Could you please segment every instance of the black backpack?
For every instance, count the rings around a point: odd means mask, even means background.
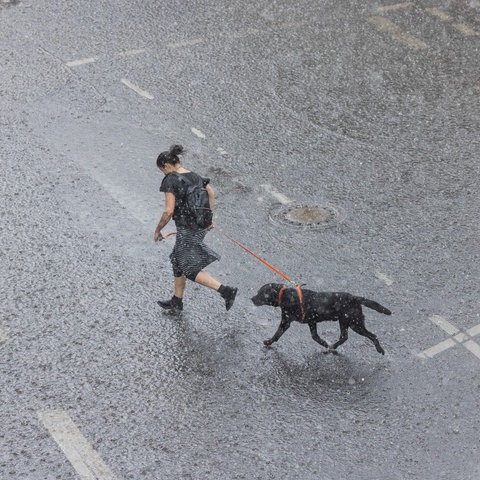
[[[186,177],[187,176],[177,174],[178,178],[187,184],[187,188],[185,200],[185,204],[189,212],[192,219],[200,229],[205,229],[212,225],[213,213],[210,207],[208,193],[202,183],[195,183]]]

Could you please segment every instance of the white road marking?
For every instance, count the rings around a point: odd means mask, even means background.
[[[457,344],[454,340],[450,339],[443,341],[436,345],[422,352],[417,355],[421,358],[431,358],[436,355],[456,345]]]
[[[93,57],[91,57],[77,60],[71,61],[66,63],[66,66],[70,67],[74,67],[86,64],[93,63],[99,60],[99,57],[97,56]]]
[[[470,340],[466,342],[465,341],[464,345],[468,350],[478,358],[480,359],[480,347],[477,343],[472,340]]]
[[[466,332],[469,336],[473,337],[477,335],[480,335],[480,324],[467,330]]]
[[[480,334],[480,324],[467,330],[466,332],[462,332],[443,317],[438,315],[435,315],[429,318],[435,324],[451,336],[451,338],[447,339],[432,347],[417,354],[418,357],[423,358],[430,358],[456,345],[462,345],[473,354],[480,359],[480,346],[471,337],[475,336]]]
[[[379,279],[383,281],[389,286],[390,286],[395,282],[389,278],[389,277],[382,273],[377,271],[376,273],[375,271],[375,276]]]
[[[150,93],[142,89],[128,80],[126,79],[121,79],[121,82],[141,96],[150,100],[153,100],[154,98]]]
[[[384,6],[378,8],[378,11],[382,12],[386,12],[399,10],[411,8],[414,6],[414,2],[403,2],[405,3],[400,3]]]
[[[443,21],[448,21],[452,20],[452,17],[445,12],[439,8],[435,7],[429,7],[424,9],[433,16]]]
[[[1,328],[0,329],[0,343],[4,343],[5,342],[9,339],[8,336],[5,331]]]
[[[171,43],[167,44],[167,47],[172,48],[179,48],[197,45],[200,44],[205,43],[205,40],[201,38],[196,39],[188,40],[187,40],[175,43]]]
[[[477,34],[477,32],[471,28],[463,24],[459,23],[453,23],[452,26],[454,28],[463,34],[467,36],[476,36]]]
[[[388,19],[384,17],[380,16],[373,16],[368,19],[369,22],[382,32],[388,33],[393,39],[406,46],[414,50],[420,50],[427,49],[428,45],[422,41],[400,29],[399,27]]]
[[[287,204],[291,203],[291,200],[281,193],[276,190],[275,190],[273,186],[269,184],[262,184],[261,187],[263,188],[282,204]]]
[[[227,151],[220,147],[218,147],[217,150],[219,154],[223,156],[228,155],[228,152]]]
[[[91,446],[72,421],[65,411],[58,410],[39,412],[39,417],[54,439],[66,456],[80,477],[84,480],[115,480],[115,477],[99,455]]]
[[[193,127],[192,126],[191,130],[193,134],[197,136],[197,137],[201,139],[205,139],[206,137],[204,133],[197,129]]]
[[[430,7],[425,9],[428,13],[442,21],[450,22],[454,19],[450,15],[441,9],[436,7]],[[456,22],[452,23],[452,27],[463,34],[467,36],[476,36],[477,32],[470,27],[466,25],[461,23]]]
[[[450,335],[454,335],[458,333],[459,329],[455,327],[455,326],[451,324],[443,317],[439,315],[433,315],[430,319],[431,321],[442,329],[447,333]]]

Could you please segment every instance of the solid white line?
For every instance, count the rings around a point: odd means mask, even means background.
[[[384,17],[378,16],[372,16],[367,20],[372,24],[379,30],[383,32],[387,33],[395,40],[412,49],[417,50],[427,49],[428,45],[422,41],[411,35],[403,31],[396,25],[388,19]]]
[[[100,57],[89,57],[91,58],[87,58],[71,61],[66,63],[67,66],[70,67],[74,67],[90,63],[96,62],[99,58]]]
[[[113,474],[94,449],[90,445],[66,413],[60,410],[53,410],[38,413],[41,420],[74,468],[80,477],[84,480],[116,480]]]
[[[437,315],[433,315],[430,319],[431,321],[442,329],[447,333],[450,335],[454,335],[460,332],[458,328],[446,321],[444,317]]]
[[[206,137],[204,133],[197,129],[193,127],[192,126],[191,130],[193,134],[197,136],[197,137],[201,139],[205,139]]]
[[[458,344],[452,339],[448,339],[416,355],[421,358],[426,358],[426,357],[430,358]]]
[[[121,82],[134,91],[141,96],[148,99],[153,100],[154,97],[148,92],[142,89],[128,80],[126,79],[121,79]]]
[[[261,187],[263,188],[282,204],[286,204],[291,203],[291,200],[281,193],[276,190],[275,190],[273,186],[269,184],[262,184]]]
[[[480,347],[477,343],[472,340],[469,340],[463,344],[468,350],[480,359]]]

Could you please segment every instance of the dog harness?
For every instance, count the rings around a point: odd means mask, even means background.
[[[300,306],[300,311],[301,315],[300,319],[300,323],[305,323],[305,312],[303,302],[303,296],[300,285],[296,285],[296,289],[299,300]],[[279,291],[278,300],[278,306],[281,306],[281,301],[286,287],[284,284]]]

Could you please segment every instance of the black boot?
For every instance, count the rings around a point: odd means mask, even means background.
[[[233,305],[238,290],[237,288],[221,285],[218,290],[225,302],[227,312]]]
[[[165,301],[157,301],[158,305],[162,307],[163,309],[171,311],[173,313],[179,312],[183,310],[183,300],[178,297],[174,296],[170,299]]]

